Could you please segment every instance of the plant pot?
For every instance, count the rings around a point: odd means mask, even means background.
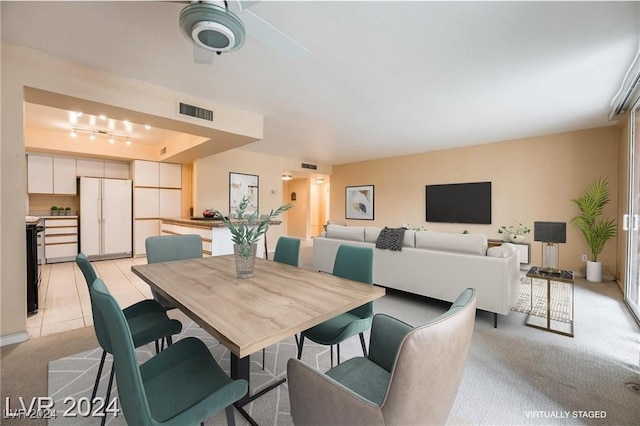
[[[234,244],[234,253],[237,277],[243,279],[250,278],[254,276],[256,254],[257,248],[257,243],[250,246]]]
[[[588,281],[593,282],[602,282],[602,263],[600,262],[587,261],[586,273],[586,277]]]
[[[513,243],[520,243],[524,242],[525,238],[525,236],[524,235],[510,234],[509,235],[509,241]]]

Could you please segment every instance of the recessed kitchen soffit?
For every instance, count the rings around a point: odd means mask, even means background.
[[[237,135],[211,128],[173,119],[148,114],[33,88],[25,88],[25,128],[58,133],[66,138],[70,137],[73,128],[79,129],[73,145],[66,145],[71,147],[69,153],[76,154],[81,153],[88,143],[100,143],[100,136],[103,136],[104,150],[108,150],[110,143],[107,134],[111,133],[120,136],[114,138],[114,144],[119,142],[125,144],[128,133],[124,123],[130,123],[131,127],[130,137],[131,145],[139,145],[127,158],[189,163],[197,158],[215,154],[247,144],[256,140],[242,135]],[[104,134],[97,133],[95,140],[91,141],[92,127],[86,123],[75,125],[70,123],[70,112],[82,112],[82,116],[77,118],[79,123],[84,118],[96,117],[99,122],[102,115],[113,120],[113,130],[109,129],[109,122],[98,127],[103,130]],[[51,151],[61,151],[53,145]],[[124,151],[120,150],[121,155],[129,155]],[[28,147],[29,141],[24,143]]]

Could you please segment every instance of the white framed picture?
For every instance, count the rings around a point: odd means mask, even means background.
[[[366,185],[362,186],[346,186],[345,203],[345,219],[374,220],[374,185]]]
[[[236,208],[237,208],[245,195],[249,199],[249,204],[246,210],[246,214],[250,214],[259,210],[259,177],[256,175],[245,174],[230,172],[229,175],[229,201],[230,215],[235,213]]]

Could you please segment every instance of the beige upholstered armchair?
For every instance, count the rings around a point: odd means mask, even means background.
[[[476,301],[474,288],[463,291],[448,311],[429,323],[415,328],[386,315],[378,314],[374,317],[371,331],[369,356],[350,359],[325,373],[321,373],[297,359],[289,359],[287,369],[292,418],[296,425],[433,425],[445,423],[455,400],[465,365],[473,331]]]

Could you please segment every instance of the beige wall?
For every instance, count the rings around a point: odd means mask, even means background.
[[[283,170],[290,170],[294,165],[299,163],[294,160],[277,157],[242,149],[238,149],[199,159],[194,164],[194,212],[200,212],[206,208],[217,209],[224,213],[229,212],[229,172],[259,175],[259,209],[261,213],[266,213],[282,205],[283,195],[283,182],[281,178]],[[283,214],[283,224],[270,227],[267,235],[269,250],[273,250],[279,236],[286,235],[288,215],[295,214],[293,210],[299,211],[299,206]]]
[[[346,221],[350,225],[400,226],[404,224],[421,225],[435,231],[458,232],[465,230],[486,234],[488,238],[501,238],[497,231],[499,226],[523,223],[533,228],[533,221],[569,221],[579,213],[570,199],[580,195],[592,179],[601,176],[609,177],[612,200],[605,213],[607,217],[617,218],[618,194],[618,127],[600,128],[413,155],[334,166],[331,178],[331,220],[344,220],[344,187],[354,185],[375,185],[375,221]],[[492,181],[492,225],[425,223],[425,184],[473,182]],[[567,243],[560,247],[560,267],[577,270],[584,267],[580,255],[589,253],[582,235],[575,227],[567,224]],[[617,241],[609,241],[599,259],[609,271],[616,272]],[[537,242],[532,244],[533,264],[540,264],[541,246]],[[527,242],[533,242],[532,232],[527,238]]]

